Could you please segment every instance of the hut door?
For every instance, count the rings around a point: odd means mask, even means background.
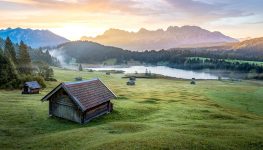
[[[28,86],[24,86],[24,92],[29,93],[29,87]]]

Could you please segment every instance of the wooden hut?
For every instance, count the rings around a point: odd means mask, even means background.
[[[135,80],[129,80],[126,84],[130,86],[136,85],[135,84]]]
[[[129,81],[125,84],[130,85],[135,85],[136,77],[132,76],[133,77],[129,77]]]
[[[196,84],[195,79],[196,78],[192,78],[191,82],[189,83],[195,85]]]
[[[101,81],[98,79],[94,79],[90,80],[75,82],[69,82],[60,84],[42,99],[42,101],[49,101],[49,115],[58,117],[70,120],[75,122],[82,123],[87,123],[92,119],[107,113],[109,113],[113,110],[113,106],[110,100],[116,98],[115,94]]]
[[[41,87],[37,81],[32,81],[28,82],[25,82],[23,86],[22,93],[23,94],[39,94],[39,92],[41,88]]]

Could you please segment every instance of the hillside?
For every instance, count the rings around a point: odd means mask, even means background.
[[[14,29],[10,28],[6,28],[8,29],[4,29],[0,30],[0,38],[5,39],[6,39],[7,36],[9,36],[11,40],[15,43],[19,43],[22,39],[27,45],[29,45],[33,48],[43,47],[50,46],[56,46],[63,43],[70,41],[47,30],[36,30],[28,29],[16,28]]]
[[[238,55],[244,55],[252,57],[263,57],[263,37],[259,38],[256,38],[248,40],[238,43],[234,44],[231,48],[234,52],[235,53]]]
[[[214,46],[221,45],[227,43],[237,42],[237,40],[230,37],[226,36],[219,32],[211,32],[196,26],[182,26],[184,27],[171,26],[166,30],[158,29],[160,30],[151,31],[143,28],[136,32],[128,32],[123,30],[115,29],[108,29],[105,33],[94,38],[82,37],[81,40],[88,41],[92,41],[107,45],[119,47],[125,49],[137,51],[148,50],[156,50],[183,47],[195,47]]]
[[[68,42],[58,46],[55,50],[58,55],[63,56],[65,57],[67,62],[70,61],[71,58],[75,58],[78,62],[83,63],[92,63],[101,62],[108,59],[112,58],[121,57],[123,53],[127,52],[119,48],[109,46],[105,46],[97,43],[84,41],[75,41],[73,42]]]
[[[239,50],[243,49],[252,50],[262,50],[263,52],[263,37],[259,37],[261,38],[257,38],[246,40],[244,41],[239,43],[235,43],[232,48],[232,49]]]

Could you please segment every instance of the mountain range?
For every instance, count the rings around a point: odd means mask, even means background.
[[[86,41],[91,41],[99,43],[106,45],[114,46],[129,50],[137,51],[150,50],[157,50],[173,48],[192,47],[201,47],[216,46],[221,45],[227,43],[231,43],[238,42],[238,40],[225,35],[219,32],[211,32],[196,26],[184,26],[180,27],[174,26],[169,26],[166,30],[160,29],[153,31],[148,30],[143,28],[136,32],[130,32],[122,30],[116,29],[110,29],[104,32],[103,34],[96,37],[82,37],[81,40]]]
[[[38,30],[28,29],[16,28],[14,29],[10,28],[6,28],[8,29],[4,29],[0,30],[0,38],[5,39],[9,36],[13,43],[18,43],[22,40],[28,45],[32,47],[32,48],[47,47],[57,46],[58,45],[70,41],[65,38],[55,34],[48,30]]]
[[[71,41],[61,44],[60,44],[53,49],[53,53],[55,52],[59,55],[53,55],[56,57],[62,57],[66,58],[65,62],[69,62],[74,57],[77,61],[83,63],[95,63],[99,61],[103,62],[102,61],[113,58],[125,58],[129,52],[117,47],[107,46],[94,42],[88,41]],[[166,49],[169,50],[181,50],[186,49],[184,50],[205,51],[209,51],[214,54],[227,55],[232,56],[236,56],[240,58],[261,60],[263,53],[263,37],[261,38],[257,38],[243,41],[243,42],[230,43],[223,45],[219,46],[192,48],[187,48],[179,49],[181,48]],[[4,48],[4,40],[0,38],[0,47]],[[16,49],[19,48],[15,44]]]
[[[240,42],[236,42],[237,40],[226,36],[218,32],[212,32],[193,26],[184,26],[182,27],[169,27],[166,31],[162,30],[150,31],[142,28],[139,32],[128,32],[121,30],[115,29],[111,29],[105,32],[104,34],[92,39],[103,39],[103,37],[105,41],[111,42],[118,39],[121,41],[126,38],[131,39],[128,35],[136,37],[140,37],[144,36],[145,38],[138,42],[139,44],[133,42],[134,46],[128,41],[124,44],[136,47],[141,45],[142,47],[146,46],[150,46],[155,50],[161,49],[178,48],[173,46],[176,42],[170,44],[169,48],[165,48],[165,45],[159,45],[153,42],[152,44],[147,43],[155,38],[160,44],[164,37],[170,35],[171,38],[173,34],[177,36],[176,41],[184,41],[184,43],[192,43],[184,47],[189,50],[191,47],[206,50],[229,50],[236,54],[245,55],[253,55],[253,57],[257,55],[262,56],[263,54],[263,38],[258,38],[247,40]],[[47,30],[41,30],[23,29],[19,28],[13,29],[9,28],[5,30],[0,30],[0,47],[4,48],[4,38],[9,36],[14,43],[19,43],[20,39],[24,41],[30,46],[34,48],[39,47],[48,46],[52,46],[56,47],[61,50],[68,55],[72,57],[77,57],[83,60],[89,55],[91,55],[90,60],[93,57],[99,57],[99,53],[107,53],[107,55],[111,55],[111,52],[117,53],[122,53],[122,46],[104,46],[103,42],[99,41],[98,43],[89,41],[77,41],[73,42],[68,40],[53,33]],[[206,38],[210,40],[206,40],[207,45],[204,46],[210,45],[210,47],[200,48],[205,42],[200,42]],[[93,56],[90,54],[94,51],[96,51],[96,55]],[[159,38],[158,38],[157,34],[165,34]],[[114,45],[120,45],[125,43],[115,43]],[[146,41],[144,46],[142,41]],[[220,46],[213,46],[219,44],[220,42]],[[128,50],[136,50],[131,48]],[[123,35],[121,36],[115,36],[117,35]],[[154,48],[155,45],[158,48]],[[112,45],[108,43],[107,45]],[[105,35],[107,35],[107,39]],[[169,40],[165,41],[168,42]]]

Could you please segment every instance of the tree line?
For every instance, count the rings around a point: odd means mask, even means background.
[[[119,62],[126,62],[126,60],[128,60],[132,59],[140,62],[143,63],[149,64],[156,65],[161,62],[165,62],[166,65],[170,67],[184,69],[198,70],[207,69],[214,69],[227,70],[238,71],[246,73],[248,73],[252,71],[259,74],[263,73],[263,66],[252,63],[242,62],[234,62],[228,61],[226,60],[230,58],[228,57],[221,57],[217,55],[204,55],[204,52],[200,52],[202,55],[195,51],[186,50],[180,49],[182,50],[173,50],[167,51],[163,50],[159,51],[155,51],[135,52],[128,52],[126,56],[119,58]],[[208,59],[200,59],[201,56]],[[125,59],[120,59],[123,58]]]
[[[38,62],[40,61],[45,63],[51,66],[55,66],[60,67],[61,65],[58,59],[52,56],[51,55],[48,49],[44,49],[41,48],[37,49],[29,49],[29,53],[33,62]]]
[[[19,44],[18,47],[18,51],[17,53],[15,47],[12,42],[8,36],[4,42],[3,50],[0,46],[0,88],[6,88],[11,89],[16,88],[20,88],[23,83],[27,81],[31,81],[35,80],[39,82],[42,86],[43,87],[45,87],[45,83],[44,80],[47,80],[53,77],[53,72],[52,68],[50,68],[48,64],[41,61],[42,62],[34,63],[33,65],[29,52],[29,48],[22,40]]]

